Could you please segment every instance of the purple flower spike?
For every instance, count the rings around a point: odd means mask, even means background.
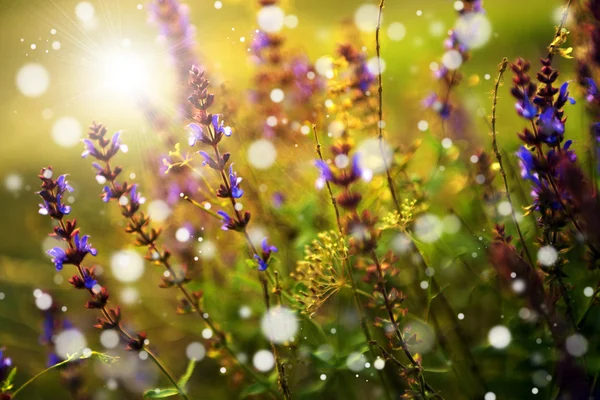
[[[204,133],[203,129],[200,125],[193,123],[192,123],[188,125],[189,135],[189,140],[188,142],[190,147],[194,147],[197,142],[201,141]]]
[[[528,96],[526,92],[523,101],[518,101],[515,106],[517,113],[522,117],[526,119],[531,120],[537,115],[537,109]]]
[[[218,211],[217,214],[222,217],[223,224],[221,227],[221,229],[226,231],[229,230],[229,229],[233,222],[233,220],[226,212],[222,211]]]
[[[83,255],[84,256],[89,253],[90,254],[94,256],[98,255],[97,254],[97,250],[95,248],[91,247],[91,243],[88,243],[89,235],[84,235],[80,237],[79,233],[75,235],[74,242],[76,251]]]
[[[261,271],[265,271],[268,267],[268,263],[263,260],[259,255],[254,255],[254,258],[257,260],[258,264],[258,270]]]
[[[264,253],[269,253],[269,254],[273,252],[278,252],[278,248],[276,246],[268,244],[268,239],[265,237],[261,243],[261,246]]]
[[[533,181],[536,185],[540,186],[538,175],[535,171],[536,166],[534,158],[532,154],[528,149],[523,146],[522,145],[516,153],[520,160],[519,162],[521,169],[521,176],[525,179]]]
[[[57,271],[58,271],[62,270],[63,266],[67,261],[67,255],[63,248],[57,247],[55,247],[48,251],[47,250],[47,254],[51,256],[51,260],[55,265]]]
[[[319,169],[321,178],[326,181],[330,181],[334,180],[333,172],[329,166],[325,161],[321,160],[316,160],[315,162],[315,166]]]
[[[229,174],[230,186],[231,196],[234,198],[241,198],[244,192],[239,186],[239,185],[242,180],[242,178],[237,176],[237,175],[233,170],[233,164],[230,165]]]
[[[113,194],[109,186],[104,186],[103,190],[102,199],[105,203],[109,202],[113,195]]]

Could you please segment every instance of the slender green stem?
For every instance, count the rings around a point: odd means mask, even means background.
[[[419,385],[423,396],[426,398],[426,391],[427,391],[443,400],[443,399],[425,380],[421,366],[409,349],[395,317],[393,306],[389,300],[389,296],[385,284],[385,279],[381,265],[381,264],[375,250],[371,250],[371,258],[376,267],[378,278],[378,283],[377,287],[383,297],[384,304],[388,314],[388,317],[396,335],[400,346],[403,352],[410,363],[418,372]]]
[[[277,347],[271,339],[269,341],[276,363],[279,387],[281,393],[286,400],[290,400],[292,397],[291,393],[285,372],[285,368],[278,351]],[[264,271],[259,271],[258,276],[263,292],[263,298],[267,312],[271,307],[270,302],[269,285],[268,278]],[[250,237],[244,225],[242,232],[246,240],[247,245],[251,251],[251,257],[259,254]],[[232,195],[228,195],[233,210],[238,221],[243,221],[243,218],[237,206],[236,200]],[[227,193],[231,193],[230,183],[223,168],[218,171]],[[216,143],[212,145],[216,160],[222,160],[218,145]],[[212,138],[217,137],[212,126],[207,127]]]
[[[164,367],[160,361],[149,349],[145,348],[146,352],[155,364],[168,379],[171,383],[177,390],[182,398],[186,400],[190,400],[189,399],[183,388],[180,387],[178,383],[168,370]]]
[[[385,4],[385,0],[381,0],[379,6],[377,25],[375,33],[376,49],[378,68],[378,122],[377,120],[379,147],[381,155],[385,168],[388,188],[395,206],[398,212],[402,210],[398,199],[388,163],[385,155],[383,137],[383,92],[382,73],[380,51],[380,37],[381,25],[383,10]]]
[[[124,330],[119,321],[116,321],[104,305],[100,310],[104,317],[111,325],[115,327],[122,337],[129,342],[133,340],[132,336]],[[155,363],[167,377],[171,381],[173,382],[173,378],[162,366],[156,356],[152,355],[152,359]],[[80,264],[76,264],[75,266],[81,279],[85,281],[86,277],[83,268]],[[184,399],[188,400],[186,394],[175,383],[175,386],[179,393]],[[76,249],[72,238],[68,238],[67,241],[68,246],[72,249]],[[66,227],[63,221],[59,219],[59,223],[63,231],[67,231]],[[95,295],[92,289],[87,289],[92,299]],[[145,344],[143,348],[150,355],[151,353]]]
[[[19,393],[25,388],[37,379],[46,373],[70,362],[71,360],[67,359],[48,368],[47,368],[31,378],[12,393],[12,399],[16,398]]]
[[[367,321],[359,295],[359,291],[354,276],[354,272],[350,262],[348,252],[344,251],[343,263],[350,282],[350,286],[353,296],[355,304],[360,320],[360,325],[372,355],[375,359],[376,355],[375,351],[371,343],[375,341],[373,340],[367,325]],[[327,180],[326,185],[332,206],[335,211],[337,225],[340,236],[344,238],[344,233],[341,221],[341,216],[336,199],[330,184]],[[313,123],[313,131],[316,144],[316,151],[321,161],[325,161],[321,151],[321,146],[316,128],[316,127]],[[385,379],[382,370],[377,370],[380,379],[384,388],[385,394],[388,399],[391,399],[392,397]]]
[[[529,262],[529,266],[532,270],[535,265],[529,251],[516,216],[516,214],[512,200],[507,177],[503,164],[497,141],[497,130],[496,126],[497,114],[497,106],[498,92],[504,73],[508,66],[508,60],[505,56],[500,65],[498,75],[495,84],[493,94],[493,102],[491,123],[492,127],[492,144],[493,150],[498,162],[506,193],[507,199],[511,209],[511,215],[518,233],[519,239]]]
[[[235,362],[254,378],[257,382],[262,384],[273,392],[272,386],[268,384],[243,363],[241,363],[237,356],[229,346],[225,333],[217,327],[213,321],[202,308],[198,299],[193,297],[181,282],[177,282],[175,286],[177,287],[191,305],[193,306],[196,313],[211,329],[219,337],[221,344],[230,354]],[[134,229],[133,233],[140,235],[148,245],[147,246],[151,253],[160,254],[156,245],[141,227],[136,225],[133,215],[130,220]],[[219,215],[208,209],[186,195],[182,198],[210,215],[220,220],[222,219]],[[161,263],[174,279],[176,275],[167,258],[161,257],[156,261]],[[110,163],[107,160],[104,167],[111,171]],[[117,191],[114,180],[110,182],[113,190]]]

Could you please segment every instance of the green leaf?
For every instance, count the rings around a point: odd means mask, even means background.
[[[242,399],[248,398],[249,396],[258,395],[264,393],[268,390],[267,386],[261,383],[255,383],[251,385],[250,385],[245,388],[240,393],[239,398]]]
[[[144,393],[143,397],[146,399],[160,399],[178,395],[179,393],[177,389],[169,388],[165,389],[155,388],[157,389],[148,390]]]
[[[178,384],[180,387],[184,387],[193,374],[196,363],[196,361],[192,359],[193,360],[190,360],[187,366],[185,374],[179,379]]]
[[[16,366],[15,368],[12,369],[7,378],[3,383],[0,392],[2,392],[9,391],[13,386],[13,382],[15,378],[17,370]]]
[[[423,368],[423,371],[433,373],[445,373],[450,371],[450,368],[448,367],[430,367],[426,368]]]

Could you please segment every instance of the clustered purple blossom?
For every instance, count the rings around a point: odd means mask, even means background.
[[[10,358],[3,356],[4,349],[0,347],[0,384],[4,384],[7,380],[13,370],[12,360]],[[12,397],[10,390],[3,390],[3,385],[0,385],[0,400],[10,400]]]
[[[4,356],[4,350],[0,348],[0,382],[4,382],[8,376],[9,373],[12,368],[12,360],[9,358]]]
[[[351,70],[351,87],[359,91],[359,95],[355,95],[354,101],[363,100],[368,97],[373,90],[373,86],[376,81],[377,76],[370,71],[367,65],[367,54],[348,43],[338,46],[337,52],[348,64]]]
[[[453,108],[448,95],[441,96],[434,92],[426,97],[421,103],[424,108],[431,109],[439,115],[443,119],[449,119]],[[450,30],[448,36],[444,41],[444,47],[446,51],[457,51],[463,61],[467,60],[471,57],[468,46],[461,42],[459,37],[455,30]],[[454,69],[450,69],[442,63],[433,73],[435,79],[444,83],[447,87],[449,92],[453,86],[458,84],[461,78],[459,72]],[[485,13],[483,6],[483,0],[464,0],[462,8],[458,10],[459,15],[473,14],[478,13]]]
[[[592,123],[590,128],[592,137],[595,142],[596,159],[597,167],[600,171],[600,103],[600,93],[597,85],[594,79],[589,76],[589,71],[585,68],[579,67],[584,70],[579,72],[584,76],[580,83],[586,91],[586,101],[589,108],[595,115],[595,122]]]
[[[530,63],[522,59],[518,59],[511,66],[514,73],[512,94],[517,100],[515,107],[518,115],[530,122],[531,127],[526,127],[518,136],[524,143],[517,153],[522,177],[532,182],[532,196],[534,200],[533,208],[540,211],[548,209],[557,211],[561,209],[561,204],[568,201],[568,196],[565,191],[561,191],[558,184],[561,164],[566,161],[573,163],[577,158],[575,152],[571,150],[572,140],[564,141],[566,119],[563,108],[568,103],[574,104],[575,100],[569,96],[568,87],[569,83],[565,82],[558,88],[553,86],[558,77],[559,73],[551,67],[551,60],[542,58],[542,68],[536,76],[541,85],[539,89],[528,74]],[[549,147],[546,151],[543,146]]]
[[[75,219],[70,220],[64,219],[66,214],[60,202],[60,195],[71,188],[66,180],[66,175],[62,175],[56,180],[52,179],[53,174],[52,167],[42,169],[38,176],[42,182],[41,189],[37,194],[44,200],[43,213],[58,223],[54,227],[52,236],[65,243],[65,247],[56,246],[47,252],[58,271],[66,265],[74,265],[77,271],[69,280],[70,284],[76,289],[86,290],[90,295],[90,299],[84,306],[89,309],[100,309],[104,317],[98,318],[98,323],[94,326],[100,329],[120,329],[121,314],[119,307],[111,309],[107,308],[108,301],[110,296],[106,287],[101,287],[96,280],[93,267],[88,268],[81,265],[88,254],[94,256],[98,253],[89,241],[89,235],[82,235]],[[136,339],[130,337],[127,349],[132,350],[142,349]],[[114,141],[103,138],[101,134],[98,139],[103,141],[108,152],[112,152]],[[132,198],[127,207],[130,210],[137,197],[135,188],[129,187],[127,191],[133,191]],[[106,156],[106,152],[89,152],[95,155],[99,159]],[[116,176],[115,171],[103,171],[102,176]]]
[[[37,193],[45,203],[40,205],[40,214],[47,215],[60,223],[54,229],[53,235],[60,240],[66,241],[69,245],[66,249],[59,246],[54,247],[47,252],[58,271],[62,269],[65,264],[80,265],[84,258],[89,254],[93,256],[97,256],[97,251],[88,241],[90,235],[81,235],[79,231],[75,226],[75,220],[70,223],[65,224],[63,221],[64,216],[70,213],[70,207],[66,206],[61,203],[61,198],[65,191],[72,191],[73,190],[66,180],[66,175],[62,175],[56,180],[52,180],[53,172],[50,167],[42,169],[39,176],[42,181],[42,190]]]
[[[244,192],[240,185],[242,178],[234,171],[230,153],[221,154],[219,145],[224,137],[232,136],[232,129],[224,124],[221,114],[211,114],[208,110],[214,101],[214,95],[207,92],[209,82],[204,73],[194,66],[190,69],[190,85],[194,92],[189,96],[189,100],[197,111],[194,117],[195,123],[188,125],[190,136],[189,145],[194,146],[199,143],[209,148],[212,154],[202,150],[197,151],[203,157],[203,165],[215,170],[223,179],[217,191],[217,197],[230,199],[233,207],[233,216],[222,210],[217,211],[217,215],[222,219],[221,229],[245,232],[252,215],[247,211],[242,214],[236,207],[236,200],[241,198]],[[264,271],[267,267],[272,252],[277,251],[274,246],[265,247],[267,242],[263,242],[263,252],[261,256],[254,254],[260,271]]]
[[[184,86],[187,80],[189,65],[197,65],[199,62],[195,49],[195,37],[196,29],[190,22],[188,6],[177,0],[155,0],[148,5],[150,20],[156,24],[159,28],[162,36],[166,42],[167,48],[172,61],[175,66],[180,86]],[[192,110],[184,97],[179,105],[181,115],[185,118],[191,117]]]

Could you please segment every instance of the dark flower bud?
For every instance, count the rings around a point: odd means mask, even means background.
[[[138,333],[136,338],[131,338],[128,343],[127,348],[126,346],[125,350],[130,351],[139,351],[143,350],[146,344],[147,338],[147,336],[145,332],[141,332],[139,333]]]
[[[92,300],[88,301],[86,305],[86,308],[91,309],[101,309],[105,307],[107,303],[109,298],[109,294],[107,289],[103,286],[99,292],[93,295]]]

